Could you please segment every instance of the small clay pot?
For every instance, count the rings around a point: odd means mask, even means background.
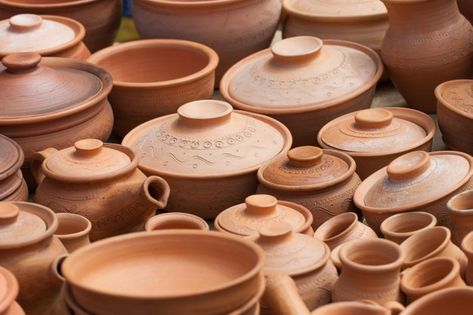
[[[26,201],[28,198],[28,189],[20,168],[23,164],[24,160],[24,154],[20,146],[15,142],[7,137],[0,134],[0,201]]]
[[[209,231],[209,226],[206,221],[197,216],[191,214],[178,212],[171,212],[169,213],[165,213],[154,216],[149,219],[148,220],[145,225],[145,230],[149,232],[154,231],[158,231],[172,229],[189,229],[196,230]]]
[[[3,283],[0,287],[0,315],[26,315],[21,307],[15,300],[19,292],[19,286],[18,282],[13,274],[8,270],[0,266],[0,283]]]
[[[436,217],[429,213],[425,212],[407,212],[394,215],[384,220],[380,227],[382,233],[385,238],[400,244],[412,235],[416,233],[435,226],[437,223]]]
[[[473,232],[469,232],[464,238],[462,242],[461,247],[464,253],[465,253],[468,260],[468,266],[467,264],[466,274],[465,278],[468,285],[473,285]]]
[[[469,190],[458,194],[454,196],[448,201],[447,206],[449,211],[450,217],[450,229],[452,233],[452,240],[455,245],[460,246],[463,239],[469,232],[473,230],[473,190]]]
[[[473,307],[473,288],[467,287],[469,288],[448,288],[429,294],[410,304],[402,314],[405,315],[443,315],[447,314],[464,315],[470,315]]]
[[[71,213],[57,213],[56,216],[58,220],[58,227],[54,235],[61,241],[70,254],[71,253],[80,248],[86,246],[90,244],[89,235],[92,225],[90,221],[86,218],[80,215],[75,214]]]

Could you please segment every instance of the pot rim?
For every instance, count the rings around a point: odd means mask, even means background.
[[[437,99],[437,105],[438,107],[442,107],[446,110],[448,110],[466,118],[471,119],[473,120],[473,113],[469,113],[461,110],[451,104],[447,101],[445,99],[442,95],[443,90],[445,86],[457,83],[468,83],[472,85],[473,85],[473,80],[469,79],[459,79],[455,80],[450,80],[442,83],[437,86],[434,91],[436,99]]]
[[[318,227],[314,233],[314,237],[324,242],[331,242],[341,238],[349,233],[353,230],[359,221],[357,215],[353,212],[345,212],[331,218]],[[330,231],[330,227],[332,223],[338,224],[338,221],[344,222],[345,217],[354,219],[344,230],[337,234],[328,238],[324,238],[318,237],[318,231],[324,230],[321,232],[327,234],[327,231]]]
[[[473,206],[472,206],[468,208],[462,209],[458,207],[454,206],[454,204],[458,199],[463,197],[468,196],[473,199],[473,189],[470,189],[459,193],[455,195],[451,198],[449,200],[447,203],[447,207],[450,212],[458,216],[469,216],[473,214]]]
[[[473,256],[473,231],[471,232],[469,232],[463,239],[461,243],[461,249],[469,256]]]
[[[8,311],[13,304],[16,303],[15,300],[19,292],[19,286],[18,281],[13,274],[13,273],[6,268],[0,265],[0,273],[2,277],[6,280],[6,288],[8,288],[7,292],[0,302],[0,314],[5,314],[9,313]]]
[[[75,6],[94,2],[98,2],[101,0],[78,0],[65,2],[61,1],[59,1],[56,3],[41,3],[37,4],[33,3],[19,3],[14,1],[4,0],[0,0],[0,4],[7,5],[11,7],[15,7],[22,8],[27,10],[32,8],[34,9],[55,8],[59,8]]]
[[[224,5],[242,2],[248,2],[248,0],[203,0],[199,1],[181,0],[138,0],[135,2],[140,2],[144,4],[153,5],[163,6],[177,8],[201,8],[216,7]]]
[[[399,245],[403,251],[404,251],[407,246],[411,243],[415,244],[417,239],[432,231],[442,231],[445,233],[445,237],[443,241],[439,245],[439,246],[432,251],[429,252],[423,256],[416,259],[408,261],[406,256],[404,260],[404,264],[407,268],[415,265],[430,258],[432,258],[436,256],[444,250],[445,250],[451,241],[451,232],[448,228],[441,226],[434,226],[418,233],[414,234]]]
[[[404,212],[395,214],[387,218],[381,223],[380,228],[383,235],[385,236],[387,235],[394,238],[405,238],[410,236],[418,232],[428,229],[428,228],[436,226],[437,220],[435,216],[430,213],[423,211],[414,211],[410,212]],[[403,216],[408,214],[419,215],[427,217],[431,219],[430,223],[422,228],[413,232],[396,232],[391,230],[386,227],[392,221],[398,219]]]
[[[90,220],[85,217],[84,216],[72,213],[57,213],[56,215],[58,218],[58,227],[59,225],[59,221],[60,217],[65,217],[74,218],[75,220],[76,221],[81,220],[81,221],[86,223],[86,227],[80,231],[74,233],[64,234],[57,234],[55,233],[54,235],[61,240],[69,240],[74,239],[88,235],[92,227]]]
[[[20,168],[21,168],[24,162],[24,152],[20,145],[15,141],[11,138],[7,137],[6,135],[0,134],[0,138],[2,138],[7,141],[13,146],[14,146],[17,152],[17,157],[18,157],[15,163],[13,163],[11,167],[6,171],[0,174],[0,181],[2,181],[16,174],[17,174],[19,170],[21,172]]]
[[[402,314],[409,315],[421,314],[420,310],[425,309],[427,305],[431,304],[432,302],[439,301],[444,301],[448,298],[458,296],[460,293],[465,299],[467,295],[470,300],[473,298],[473,288],[469,287],[455,287],[451,288],[448,288],[433,292],[422,297],[410,304]]]
[[[158,221],[158,223],[166,220],[166,218],[174,218],[178,220],[183,220],[197,224],[200,228],[194,230],[201,230],[208,231],[210,230],[209,226],[205,220],[198,216],[189,213],[179,212],[169,212],[165,213],[161,213],[151,217],[146,221],[145,225],[145,229],[147,232],[167,230],[169,229],[159,229],[155,230],[154,227],[155,222]]]

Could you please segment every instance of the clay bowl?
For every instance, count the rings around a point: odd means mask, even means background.
[[[385,238],[400,244],[406,239],[412,235],[416,233],[435,226],[437,223],[436,217],[429,213],[425,212],[407,212],[394,215],[384,220],[380,227],[382,233]]]
[[[447,314],[464,315],[470,315],[473,307],[473,288],[448,288],[426,295],[408,306],[402,314],[405,315],[443,315]]]
[[[145,225],[145,230],[149,232],[154,231],[174,229],[189,229],[196,230],[209,231],[209,226],[206,221],[199,217],[191,214],[179,212],[172,212],[168,213],[165,213],[154,216],[149,219],[148,220]]]
[[[146,314],[155,313],[158,309],[160,314],[226,314],[246,303],[256,295],[261,286],[261,272],[264,262],[264,253],[258,246],[250,241],[237,237],[214,232],[171,230],[173,231],[135,233],[111,238],[94,243],[71,254],[62,265],[62,273],[70,287],[74,300],[89,312],[97,314]]]
[[[90,244],[89,236],[92,226],[91,222],[86,218],[80,215],[71,213],[57,213],[56,216],[58,220],[58,227],[54,235],[61,241],[66,249],[70,253],[82,247],[86,246]]]
[[[157,39],[153,40],[140,40],[109,47],[102,50],[92,55],[88,61],[107,70],[113,77],[113,88],[109,98],[113,108],[115,121],[113,130],[122,137],[133,128],[151,119],[176,112],[178,107],[188,102],[211,97],[214,89],[215,73],[219,58],[212,49],[204,45],[190,41]]]

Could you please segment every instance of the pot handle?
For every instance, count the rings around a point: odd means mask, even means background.
[[[65,284],[66,280],[62,274],[62,264],[64,261],[69,255],[70,254],[62,254],[64,255],[57,256],[53,261],[51,264],[51,270],[53,274],[58,281]]]
[[[285,274],[271,273],[266,275],[266,289],[262,298],[263,303],[276,315],[310,315],[310,313],[300,296],[294,281],[291,277]]]
[[[169,185],[166,180],[158,176],[150,176],[144,181],[143,187],[144,193],[149,202],[155,205],[160,209],[164,209],[167,205],[168,200],[170,195],[170,189]]]
[[[31,172],[35,180],[38,185],[44,180],[45,176],[43,172],[42,171],[42,165],[44,161],[45,160],[50,156],[55,153],[59,151],[58,150],[54,148],[47,148],[47,149],[34,153],[32,156],[30,164]]]

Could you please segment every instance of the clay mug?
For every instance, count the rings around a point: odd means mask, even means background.
[[[394,215],[388,218],[383,221],[380,227],[382,233],[385,238],[400,244],[406,239],[412,235],[416,233],[435,226],[437,223],[436,217],[429,213],[425,212],[407,212]]]
[[[473,232],[471,232],[465,236],[462,242],[461,247],[463,251],[466,255],[468,259],[468,264],[467,266],[465,278],[468,285],[473,285]]]
[[[403,315],[443,315],[447,314],[464,315],[471,315],[473,307],[473,288],[467,287],[463,288],[448,288],[429,294],[410,304],[402,314]]]
[[[191,229],[196,230],[209,231],[209,226],[206,221],[199,217],[188,213],[176,212],[171,212],[167,213],[159,214],[148,219],[145,225],[145,230],[149,232],[154,231],[173,229]]]
[[[455,245],[460,246],[463,239],[470,231],[473,231],[473,190],[468,190],[454,196],[448,201],[447,206],[449,211],[450,219],[450,229],[452,233],[452,240]]]
[[[89,235],[92,225],[90,221],[86,218],[80,215],[71,213],[57,213],[56,216],[58,220],[58,228],[54,234],[62,243],[65,247],[69,253],[71,253],[80,248],[86,246],[90,244]]]

